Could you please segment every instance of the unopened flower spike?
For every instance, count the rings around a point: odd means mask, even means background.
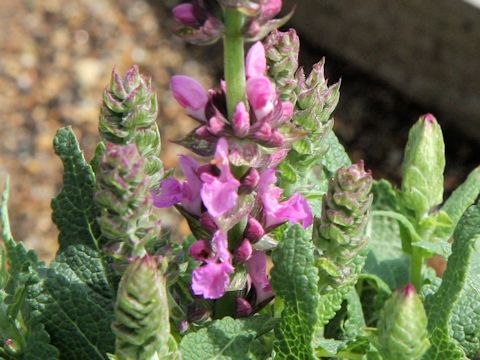
[[[125,259],[133,255],[143,255],[145,251],[145,245],[156,239],[160,231],[160,226],[159,222],[152,213],[152,199],[150,193],[152,179],[146,173],[146,161],[139,153],[135,144],[119,145],[108,142],[106,146],[106,150],[101,159],[97,171],[97,191],[95,195],[95,201],[103,211],[98,220],[109,253],[121,259]]]
[[[356,281],[358,267],[356,262],[362,249],[367,245],[367,239],[364,235],[365,226],[368,219],[372,199],[371,188],[373,180],[370,172],[365,171],[363,162],[339,169],[334,179],[331,180],[328,191],[324,198],[321,218],[316,220],[314,226],[314,243],[321,253],[319,264],[321,272],[321,280],[324,286],[338,287]]]
[[[420,360],[430,345],[428,338],[427,323],[427,316],[421,298],[416,292],[415,288],[412,284],[408,284],[401,290],[394,292],[390,299],[386,301],[380,315],[377,328],[378,332],[377,336],[375,340],[377,348],[384,359],[413,360]]]
[[[151,85],[151,80],[140,74],[138,67],[134,65],[127,72],[123,80],[115,68],[113,69],[109,86],[105,89],[103,97],[103,105],[100,112],[99,123],[99,131],[103,141],[122,145],[135,144],[140,154],[147,159],[146,169],[148,175],[157,179],[161,178],[163,169],[162,164],[158,156],[161,148],[160,134],[156,123],[158,107],[157,97]]]

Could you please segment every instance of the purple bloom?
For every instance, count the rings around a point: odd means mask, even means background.
[[[228,142],[222,137],[217,144],[215,156],[212,162],[220,171],[220,176],[215,176],[209,173],[204,173],[201,175],[201,179],[204,183],[201,190],[201,198],[210,215],[215,218],[224,214],[236,206],[238,195],[237,193],[240,183],[233,175],[230,170],[230,166],[228,158]]]
[[[178,180],[174,177],[170,177],[162,181],[158,190],[152,191],[152,195],[153,201],[154,206],[160,208],[167,208],[177,204],[181,202],[183,198],[182,190],[182,186]]]
[[[310,226],[313,222],[313,215],[310,207],[306,199],[298,193],[296,193],[289,199],[283,202],[279,202],[280,197],[282,194],[282,189],[275,186],[277,180],[274,169],[267,169],[261,173],[258,191],[263,207],[265,226],[267,228],[289,221],[293,224],[300,223],[305,227]]]
[[[250,128],[250,116],[248,112],[244,103],[240,102],[237,106],[235,112],[233,116],[232,125],[235,135],[239,137],[244,137],[248,135]]]
[[[238,264],[239,263],[243,263],[247,261],[251,257],[253,250],[250,242],[248,239],[244,239],[238,248],[236,249],[234,257]]]
[[[195,295],[200,295],[207,299],[217,299],[223,296],[230,282],[229,274],[233,272],[233,267],[228,263],[218,263],[209,261],[204,265],[194,270],[192,274],[192,290]]]
[[[274,296],[273,291],[269,282],[266,271],[267,260],[267,256],[264,252],[254,251],[251,257],[246,264],[248,274],[256,292],[256,304],[262,303],[264,301]]]
[[[209,100],[208,94],[204,87],[197,81],[187,76],[180,75],[172,76],[171,83],[171,88],[173,95],[180,105],[186,109],[188,114],[196,118],[206,121],[205,110],[206,105]]]
[[[262,238],[265,233],[265,231],[259,221],[252,217],[249,217],[247,225],[244,234],[244,236],[252,242],[256,242]]]
[[[270,19],[274,17],[281,11],[282,5],[282,0],[268,0],[266,3],[261,6],[261,14],[263,18]]]
[[[214,256],[208,259],[204,259],[205,264],[194,270],[192,274],[192,290],[195,295],[200,295],[207,299],[217,299],[223,296],[230,282],[229,274],[233,272],[234,268],[231,264],[231,255],[228,250],[228,242],[226,234],[221,231],[217,231],[212,238],[212,249],[214,253]],[[199,242],[192,244],[192,248],[195,244],[195,249],[189,251],[197,256],[197,250],[204,250],[205,243],[196,245]]]
[[[258,77],[252,77],[247,80],[247,97],[252,107],[256,117],[259,121],[263,120],[273,112],[275,104],[277,98],[276,91],[275,87],[271,80],[265,76],[260,76]]]

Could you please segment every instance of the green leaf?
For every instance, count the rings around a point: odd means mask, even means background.
[[[276,338],[274,349],[279,359],[315,359],[312,346],[312,341],[314,329],[317,319],[316,310],[319,302],[318,287],[318,271],[315,266],[314,249],[307,231],[297,225],[290,228],[285,235],[284,239],[273,253],[272,258],[274,266],[271,272],[271,283],[278,297],[283,300],[284,306],[281,316],[281,321],[275,330]]]
[[[344,146],[340,143],[337,137],[333,131],[329,131],[329,132],[325,139],[325,143],[328,148],[328,150],[322,160],[323,168],[330,174],[330,178],[339,168],[351,165],[351,161],[348,155],[345,150]]]
[[[480,193],[480,167],[476,167],[469,175],[463,184],[459,186],[445,202],[440,210],[444,211],[449,216],[453,224],[452,230],[447,237],[451,236],[457,223],[468,207],[472,205],[478,197]]]
[[[359,277],[356,287],[358,293],[361,300],[362,307],[365,321],[367,326],[371,327],[375,327],[378,320],[379,312],[382,309],[385,302],[391,295],[391,288],[379,277],[372,274],[362,273]]]
[[[100,230],[95,219],[100,215],[100,211],[95,205],[93,201],[93,197],[95,190],[95,176],[90,165],[85,160],[83,154],[80,149],[76,137],[70,128],[60,128],[57,133],[54,140],[54,148],[55,152],[62,160],[64,167],[63,187],[59,195],[52,200],[51,204],[53,212],[52,217],[60,232],[59,237],[60,253],[70,245],[74,245],[83,244],[98,249],[99,245]]]
[[[248,354],[250,346],[258,334],[263,332],[264,326],[268,319],[266,316],[256,316],[248,319],[233,319],[229,317],[214,321],[206,327],[199,330],[188,334],[184,336],[180,344],[180,349],[184,360],[203,360],[207,359],[216,360],[245,360],[249,359]]]
[[[90,166],[85,160],[71,129],[64,128],[59,130],[54,141],[55,150],[62,160],[64,167],[64,186],[59,195],[52,201],[53,219],[59,229],[60,250],[50,268],[38,270],[39,281],[37,285],[28,288],[27,300],[34,310],[34,314],[45,326],[52,339],[52,343],[60,350],[63,359],[106,359],[106,352],[113,352],[115,339],[110,327],[113,317],[114,287],[109,278],[109,267],[99,248],[100,232],[95,220],[99,213],[93,202],[95,186],[95,176]]]
[[[9,296],[4,300],[0,294],[0,300],[4,303],[0,305],[0,312],[5,311],[5,314],[0,314],[0,341],[3,336],[13,336],[14,340],[16,335],[23,332],[24,341],[23,360],[51,360],[58,359],[59,355],[58,351],[54,346],[50,344],[50,335],[45,331],[44,326],[33,319],[30,313],[32,309],[28,305],[25,300],[27,290],[36,283],[36,272],[44,265],[38,261],[36,254],[32,251],[27,251],[22,243],[16,243],[11,233],[8,214],[9,179],[7,178],[2,195],[1,206],[1,211],[2,237],[7,253],[9,267],[5,279],[8,283],[5,289]],[[17,319],[22,318],[23,327],[19,329]],[[3,252],[3,247],[0,243],[0,247]],[[8,319],[3,316],[8,314]]]
[[[478,350],[478,346],[480,334],[480,325],[478,313],[478,289],[479,285],[478,264],[479,257],[475,249],[476,244],[480,236],[480,206],[476,205],[469,208],[464,214],[460,220],[454,234],[454,241],[452,247],[452,254],[449,258],[447,268],[444,274],[442,282],[437,292],[426,299],[427,310],[432,347],[426,354],[425,359],[436,359],[440,357],[452,359],[464,359],[459,343],[469,355],[475,355]],[[447,352],[449,357],[444,357]]]
[[[366,232],[369,237],[369,251],[364,268],[364,272],[376,275],[389,285],[392,290],[397,289],[403,286],[408,282],[409,266],[409,258],[403,253],[400,234],[400,228],[397,220],[391,217],[375,215],[375,210],[392,211],[396,211],[396,196],[395,192],[389,183],[384,181],[375,182],[372,191],[374,195],[373,208],[374,210],[367,226]]]

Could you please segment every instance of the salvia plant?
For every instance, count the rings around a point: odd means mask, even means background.
[[[5,181],[1,207],[2,241],[0,249],[0,359],[99,359],[122,360],[195,359],[317,359],[321,358],[385,360],[475,359],[480,357],[480,205],[480,168],[476,169],[448,199],[444,200],[444,146],[441,127],[431,114],[422,116],[410,131],[402,166],[403,180],[398,188],[384,180],[374,180],[362,161],[353,165],[334,133],[332,114],[339,100],[339,83],[329,85],[324,74],[324,59],[307,71],[298,66],[299,40],[295,30],[277,31],[289,18],[276,19],[282,8],[281,0],[197,0],[175,6],[176,34],[190,42],[203,45],[223,40],[225,65],[224,78],[216,88],[206,90],[198,81],[180,74],[171,79],[172,96],[198,124],[185,138],[175,141],[193,152],[193,156],[180,156],[180,171],[165,169],[159,158],[161,144],[157,121],[157,99],[150,80],[134,66],[122,77],[115,69],[103,95],[99,124],[100,141],[91,162],[86,162],[71,128],[60,128],[54,140],[54,148],[64,165],[63,189],[52,201],[53,219],[59,230],[59,251],[48,267],[11,235],[7,211],[9,182]],[[181,244],[170,239],[157,208],[175,208],[187,221],[192,233]],[[445,272],[440,278],[426,263],[435,255],[449,260]]]

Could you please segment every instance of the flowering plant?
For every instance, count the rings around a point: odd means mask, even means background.
[[[172,96],[199,125],[178,142],[194,154],[180,157],[181,177],[164,167],[159,157],[161,142],[156,120],[158,102],[150,81],[134,66],[122,78],[115,69],[103,96],[99,125],[101,140],[90,163],[85,160],[71,128],[59,129],[53,145],[64,166],[64,185],[58,196],[52,200],[53,220],[59,229],[59,252],[48,268],[11,236],[7,211],[8,179],[2,197],[1,218],[3,239],[0,250],[0,359],[307,359],[328,358],[351,359],[474,359],[480,351],[479,249],[475,246],[480,236],[480,169],[476,169],[445,202],[443,196],[444,148],[442,130],[433,115],[424,115],[411,129],[402,166],[403,180],[399,189],[384,180],[374,181],[362,161],[353,165],[333,131],[333,113],[339,98],[340,83],[329,85],[324,75],[324,60],[316,64],[308,76],[298,64],[299,40],[294,30],[283,32],[275,30],[289,19],[274,19],[281,12],[282,0],[195,0],[173,8],[177,34],[192,43],[209,44],[221,39],[224,44],[225,74],[218,87],[208,90],[192,78],[178,74],[171,79]],[[179,245],[161,231],[161,218],[156,208],[174,208],[186,219],[192,234]],[[449,259],[445,273],[439,278],[425,261],[436,255]],[[244,42],[252,43],[245,55]]]

